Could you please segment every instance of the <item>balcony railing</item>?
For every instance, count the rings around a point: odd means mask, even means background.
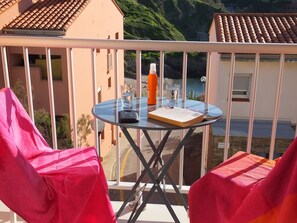
[[[232,116],[232,94],[234,79],[237,54],[250,54],[254,55],[253,76],[251,84],[250,98],[250,102],[246,151],[251,153],[253,134],[253,127],[255,119],[257,84],[259,73],[260,55],[279,55],[279,67],[276,91],[276,95],[267,95],[267,97],[273,97],[274,105],[269,154],[269,158],[273,157],[275,146],[277,127],[279,117],[280,99],[283,87],[282,83],[284,76],[284,62],[287,55],[297,55],[297,44],[263,44],[229,43],[196,42],[160,41],[124,40],[78,39],[36,37],[14,36],[0,36],[1,57],[2,63],[0,74],[3,73],[4,84],[7,88],[11,86],[10,65],[8,55],[10,47],[18,47],[22,48],[23,59],[24,63],[26,86],[28,98],[28,108],[30,116],[34,121],[34,112],[29,58],[29,48],[43,48],[46,56],[46,60],[48,79],[48,90],[53,138],[52,143],[54,148],[57,148],[57,138],[55,114],[55,105],[52,69],[50,61],[51,55],[51,49],[58,48],[64,49],[67,53],[67,57],[69,92],[69,101],[71,101],[70,119],[72,122],[74,146],[78,146],[77,125],[77,108],[76,101],[77,93],[75,83],[73,52],[74,49],[88,49],[92,60],[90,64],[91,68],[92,82],[89,87],[93,93],[93,104],[98,103],[96,81],[98,77],[97,67],[101,65],[96,63],[96,59],[98,50],[108,49],[113,52],[112,62],[113,68],[109,71],[113,72],[115,91],[115,98],[119,97],[119,69],[118,62],[120,59],[119,52],[130,51],[135,52],[136,76],[136,88],[137,96],[141,96],[142,92],[142,52],[147,51],[154,51],[158,53],[159,57],[159,96],[164,97],[164,69],[165,65],[164,58],[165,54],[169,52],[179,52],[183,54],[182,67],[182,74],[181,99],[187,98],[187,75],[188,57],[189,53],[206,53],[206,72],[205,101],[212,103],[210,96],[216,86],[212,86],[212,67],[215,63],[211,59],[214,54],[220,54],[229,55],[230,63],[230,76],[226,90],[227,107],[224,116],[225,123],[222,161],[227,159],[230,142],[230,131]],[[116,160],[115,179],[109,182],[110,189],[121,190],[130,190],[134,182],[123,182],[120,177],[121,169],[121,152],[120,143],[116,143],[116,147],[115,154]],[[207,163],[210,135],[210,127],[203,127],[203,133],[201,163],[201,177],[205,174],[208,169]],[[187,194],[189,186],[183,185],[183,177],[184,155],[182,151],[179,162],[178,185],[181,192]],[[95,144],[99,150],[99,138],[97,137],[98,127],[96,123],[94,134]],[[141,132],[137,132],[137,143],[141,146]],[[119,129],[116,129],[115,133],[116,137],[116,142],[120,142]],[[170,193],[175,191],[168,185],[166,185],[166,191]],[[137,172],[140,173],[141,169],[139,164]],[[148,185],[147,190],[151,187]]]

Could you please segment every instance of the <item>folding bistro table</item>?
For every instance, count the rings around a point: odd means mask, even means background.
[[[121,100],[117,99],[106,101],[98,104],[94,106],[92,111],[95,117],[105,122],[119,126],[139,159],[143,165],[144,169],[131,190],[129,195],[117,213],[117,217],[119,217],[127,204],[136,193],[146,173],[148,175],[153,184],[149,192],[144,196],[143,201],[139,207],[132,212],[129,222],[135,222],[148,202],[154,192],[157,191],[162,199],[175,222],[180,222],[171,206],[171,205],[160,185],[163,181],[165,177],[169,180],[177,195],[182,202],[185,210],[189,209],[187,204],[168,172],[169,168],[184,146],[188,141],[196,128],[214,123],[222,117],[222,111],[215,106],[198,101],[192,100],[178,101],[177,106],[197,111],[204,114],[205,118],[202,122],[196,123],[187,127],[182,127],[169,124],[148,118],[147,113],[159,107],[167,105],[167,99],[159,99],[157,105],[147,105],[147,100],[146,96],[141,98],[134,98],[132,110],[135,110],[138,114],[139,118],[139,122],[135,123],[123,123],[119,122],[119,117],[118,112],[122,110],[121,105]],[[184,136],[173,151],[169,159],[166,163],[163,163],[162,156],[162,152],[170,135],[173,130],[181,130],[183,129],[187,130]],[[153,154],[148,161],[145,159],[141,150],[132,137],[128,130],[129,129],[141,129],[151,147]],[[165,130],[166,132],[158,146],[156,147],[148,131],[156,131]],[[155,175],[150,168],[155,165],[159,163],[161,167],[159,172]]]

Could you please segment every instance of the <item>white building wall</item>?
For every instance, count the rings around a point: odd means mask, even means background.
[[[255,114],[255,119],[272,120],[274,113],[276,92],[279,72],[279,61],[261,61],[260,63],[257,88]],[[211,63],[209,68],[210,72],[210,103],[215,104],[223,110],[224,115],[226,114],[227,108],[228,85],[231,66],[230,64],[230,60],[226,61],[222,61],[220,58],[220,54],[216,53],[211,53]],[[297,94],[296,88],[297,80],[297,62],[285,62],[284,77],[282,85],[282,90],[279,111],[279,120],[285,120],[290,121],[295,124],[297,121],[297,106],[296,102]],[[243,102],[233,101],[231,114],[233,118],[249,118],[250,102]],[[248,73],[253,74],[255,65],[254,61],[236,61],[235,68],[235,73]],[[209,42],[217,42],[216,33],[216,28],[213,20],[209,32]]]
[[[272,120],[274,113],[275,101],[278,78],[279,70],[279,62],[260,61],[260,63],[256,97],[255,118],[256,119]],[[297,82],[297,62],[292,62],[290,63],[286,62],[285,64],[284,77],[282,87],[283,85],[281,96],[279,114],[279,120],[288,120],[296,124],[297,112],[297,108],[296,103],[291,103],[297,100],[297,91],[294,89]],[[226,115],[227,105],[228,86],[230,71],[230,60],[228,61],[223,61],[219,62],[219,69],[213,70],[215,78],[213,78],[211,84],[217,86],[217,92],[211,97],[214,99],[213,103],[220,107]],[[250,102],[232,101],[232,117],[237,118],[249,118]],[[236,61],[235,69],[235,73],[249,73],[254,75],[254,62],[250,62]]]

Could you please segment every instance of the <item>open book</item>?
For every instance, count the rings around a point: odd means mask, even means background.
[[[183,127],[187,127],[202,121],[204,117],[202,113],[184,108],[174,107],[175,108],[162,107],[152,111],[148,112],[148,118],[151,118],[156,120]]]

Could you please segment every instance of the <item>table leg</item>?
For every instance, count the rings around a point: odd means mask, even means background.
[[[170,158],[167,162],[162,168],[161,172],[158,178],[157,179],[151,177],[151,179],[154,183],[154,185],[146,196],[141,205],[138,209],[132,219],[132,214],[130,217],[131,221],[129,219],[129,222],[135,222],[144,208],[146,204],[149,200],[155,190],[157,190],[161,196],[167,208],[175,222],[179,223],[180,222],[170,204],[170,203],[164,193],[160,186],[160,183],[166,174],[169,168],[179,153],[180,151],[189,139],[195,129],[191,127],[188,131],[177,147],[174,151]],[[178,196],[184,201],[184,200],[178,189],[176,187]],[[150,176],[151,171],[150,169],[146,169],[146,167],[145,163],[143,163],[144,167]],[[185,208],[186,208],[187,211],[187,205]],[[174,183],[173,181],[173,185],[175,185]]]
[[[177,217],[168,200],[160,186],[160,183],[168,173],[167,172],[170,167],[182,148],[188,140],[193,132],[195,128],[190,128],[187,133],[184,137],[180,142],[168,161],[162,166],[160,174],[157,178],[150,169],[151,164],[153,160],[162,164],[161,157],[160,157],[165,145],[171,131],[169,130],[159,145],[158,149],[155,148],[150,137],[145,130],[144,133],[148,139],[150,143],[154,153],[152,157],[147,163],[139,147],[137,146],[129,133],[126,128],[122,127],[122,130],[124,134],[142,163],[146,172],[151,179],[154,185],[146,196],[143,202],[137,210],[134,216],[134,211],[129,218],[132,218],[131,222],[135,222],[138,217],[155,190],[157,190],[161,196],[168,210],[173,218],[175,222],[179,222]],[[173,185],[175,185],[174,189],[183,202],[186,210],[187,210],[187,205],[183,198],[170,176],[170,180]],[[140,182],[145,174],[141,174],[141,177],[137,181],[131,192],[131,194],[135,193],[136,189],[140,183]],[[117,217],[119,216],[125,206],[129,202],[125,202],[122,206],[117,215]]]
[[[174,189],[177,194],[178,197],[181,201],[182,202],[185,209],[186,210],[188,210],[188,206],[187,203],[182,195],[178,189],[172,178],[168,172],[166,172],[166,178],[167,176],[169,180]],[[158,148],[156,148],[154,144],[151,139],[151,138],[146,130],[143,130],[143,132],[150,145],[154,152],[155,153],[156,153],[161,149],[159,147],[160,147],[163,148],[164,148],[166,142],[164,142],[163,144],[163,140],[161,141]],[[163,168],[162,158],[160,153],[155,162],[153,166],[154,168],[156,165],[158,160],[161,165]],[[168,132],[168,130],[166,134],[164,137],[166,137],[166,141],[167,141],[168,136],[167,138],[166,136]],[[192,133],[190,133],[189,137],[190,137]]]
[[[139,185],[144,177],[146,173],[144,170],[141,174],[135,183],[133,187],[128,195],[127,199],[124,202],[118,211],[116,215],[117,219],[119,217],[127,204],[136,193],[138,191],[136,190]],[[167,131],[166,135],[163,138],[157,150],[152,150],[155,152],[154,153],[150,159],[147,164],[148,164],[149,168],[153,162],[154,161],[161,158],[159,158],[162,152],[168,138],[171,132],[172,131]],[[136,153],[139,157],[138,153],[142,155],[140,149],[135,143],[130,134],[127,130],[126,128],[122,127],[122,130],[128,141],[132,147],[134,151],[140,151]]]

